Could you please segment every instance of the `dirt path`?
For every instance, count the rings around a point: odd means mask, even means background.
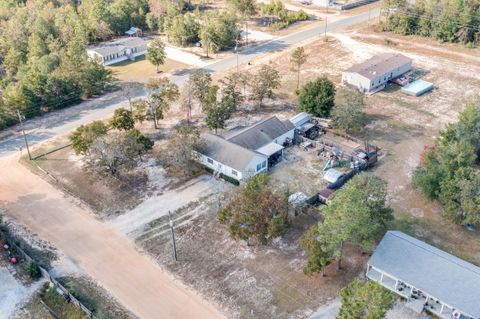
[[[170,190],[158,196],[152,196],[136,207],[132,210],[110,221],[110,224],[121,233],[136,237],[136,234],[141,234],[145,225],[153,220],[161,217],[167,215],[169,210],[173,212],[177,209],[182,207],[194,200],[211,194],[220,191],[224,183],[215,179],[211,176],[203,175],[194,179],[179,189]]]
[[[147,257],[139,253],[131,240],[115,231],[112,227],[95,219],[91,213],[79,207],[69,198],[39,177],[33,174],[18,162],[18,156],[0,158],[1,173],[0,178],[0,202],[8,215],[16,222],[24,225],[43,239],[47,240],[74,261],[123,305],[141,318],[223,318],[216,310],[193,292],[171,277]]]

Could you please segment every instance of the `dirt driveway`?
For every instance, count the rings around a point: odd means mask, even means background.
[[[221,182],[209,175],[203,175],[194,179],[179,189],[169,190],[157,196],[152,196],[136,207],[132,210],[110,221],[111,225],[123,234],[128,234],[132,237],[138,237],[134,234],[142,233],[145,225],[154,220],[163,216],[167,215],[169,210],[172,212],[190,203],[191,201],[211,194],[220,191],[224,183]]]
[[[78,206],[69,198],[19,163],[17,156],[0,158],[0,166],[2,170],[0,177],[0,201],[8,216],[18,223],[24,225],[43,239],[47,240],[75,262],[122,304],[140,318],[223,318],[220,313],[200,297],[172,278],[151,260],[137,251],[132,241],[109,226],[95,219],[89,211]]]

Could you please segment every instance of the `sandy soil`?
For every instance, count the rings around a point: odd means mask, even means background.
[[[45,281],[41,280],[29,286],[25,286],[20,282],[5,268],[0,268],[0,319],[7,319],[11,317],[14,313],[16,308],[23,303],[29,300],[32,295],[41,287],[44,282]]]
[[[231,239],[225,226],[218,221],[217,214],[218,208],[226,204],[229,194],[222,194],[202,199],[198,205],[191,205],[174,213],[174,218],[179,221],[176,232],[179,263],[173,262],[171,240],[166,219],[157,221],[136,241],[160,263],[196,290],[214,300],[228,310],[230,318],[252,319],[289,318],[306,318],[321,304],[336,297],[338,290],[350,281],[364,273],[363,264],[369,256],[361,255],[354,247],[348,247],[344,261],[344,268],[336,274],[334,264],[326,269],[327,277],[304,275],[302,269],[306,256],[304,252],[298,245],[298,238],[308,227],[319,221],[314,213],[294,218],[289,228],[282,238],[275,239],[271,245],[256,247],[249,246],[244,242]]]
[[[80,208],[69,198],[21,165],[16,157],[6,157],[1,160],[0,166],[9,168],[0,176],[0,198],[7,215],[27,227],[71,258],[95,280],[128,309],[141,318],[222,318],[220,314],[200,297],[172,278],[148,258],[138,253],[132,241],[118,233],[110,227],[96,220],[88,210]]]
[[[190,202],[219,191],[223,183],[208,175],[203,175],[190,181],[181,187],[163,192],[158,195],[150,197],[130,211],[122,215],[117,217],[110,221],[111,225],[120,232],[132,236],[138,233],[142,233],[145,225],[155,219],[168,215],[168,211],[174,211],[186,205]]]

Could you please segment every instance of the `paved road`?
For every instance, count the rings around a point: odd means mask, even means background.
[[[30,120],[27,125],[36,128],[27,130],[30,144],[34,145],[49,139],[57,135],[66,133],[81,125],[97,119],[103,119],[109,117],[115,109],[128,106],[125,99],[115,99],[90,108],[78,106],[56,112],[47,116],[57,118],[45,125],[41,123],[44,122],[41,118]],[[325,25],[319,25],[287,36],[276,39],[258,46],[249,48],[241,52],[238,57],[239,63],[246,63],[263,54],[280,50],[307,40],[312,40],[323,35],[325,31]],[[357,15],[343,18],[327,24],[327,31],[332,31],[339,28],[348,26],[367,21],[369,17],[373,19],[379,16],[380,9],[374,9],[370,11]],[[0,156],[10,154],[18,150],[24,143],[23,137],[19,134],[15,134],[13,137],[0,141]],[[209,65],[203,69],[213,72],[225,71],[236,66],[237,60],[237,56],[234,55]],[[182,85],[188,77],[188,73],[178,76],[173,76],[173,81],[179,85]],[[138,97],[144,96],[142,92],[139,92]]]

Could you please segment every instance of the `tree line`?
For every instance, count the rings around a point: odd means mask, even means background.
[[[404,35],[417,35],[434,38],[443,42],[454,42],[476,47],[480,44],[480,5],[478,1],[458,0],[417,0],[412,4],[406,0],[389,0],[384,3],[386,19],[384,26],[385,30],[392,31]]]
[[[444,206],[443,214],[449,220],[460,225],[480,225],[480,173],[478,169],[478,164],[480,152],[480,101],[478,100],[467,105],[464,111],[460,114],[458,122],[447,126],[440,134],[433,146],[427,146],[421,156],[420,163],[413,175],[413,185],[421,189],[430,200],[437,200]]]
[[[8,0],[0,2],[0,129],[17,122],[16,110],[20,110],[27,119],[49,111],[72,105],[83,99],[100,94],[109,87],[112,81],[112,74],[102,66],[88,60],[86,52],[87,45],[92,36],[91,32],[99,26],[93,27],[87,11],[93,15],[92,10],[103,1],[84,1],[77,7],[76,2],[64,1],[28,1],[28,2]],[[109,8],[119,5],[122,1],[115,1],[105,7]]]

